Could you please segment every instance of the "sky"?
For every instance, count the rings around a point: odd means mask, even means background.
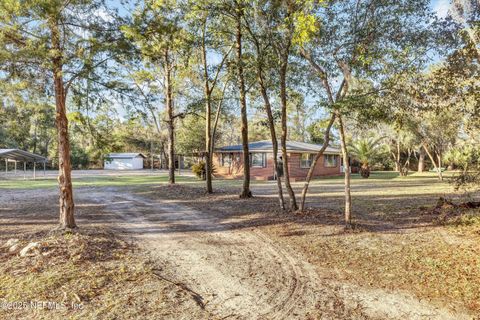
[[[450,7],[450,0],[432,0],[431,3],[432,7],[439,17],[442,18],[446,17],[449,9]]]
[[[436,13],[439,18],[444,18],[447,16],[450,5],[451,0],[431,0],[431,7]],[[128,14],[130,13],[128,12],[133,10],[133,8],[128,8],[128,9],[121,5],[119,5],[117,0],[110,0],[111,5],[112,4],[119,9],[121,14]],[[126,115],[125,114],[123,108],[120,108],[119,113],[120,113],[122,118]],[[312,102],[309,98],[310,97],[306,97],[306,101],[307,103]]]
[[[452,0],[431,0],[430,5],[433,10],[439,18],[445,18],[448,14]],[[306,98],[306,103],[311,105],[315,105],[318,99],[318,98],[306,95],[308,96],[304,97]],[[320,110],[316,111],[312,118],[313,121],[319,117],[325,116],[324,115],[324,110]]]

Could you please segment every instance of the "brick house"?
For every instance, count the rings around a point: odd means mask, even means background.
[[[315,156],[322,146],[319,145],[301,142],[287,141],[287,145],[288,163],[290,175],[292,181],[300,181],[305,179]],[[257,180],[272,180],[276,178],[273,161],[272,143],[268,140],[254,142],[249,144],[250,160],[251,165],[250,172],[251,178]],[[213,163],[215,170],[215,176],[226,178],[241,178],[243,175],[243,166],[242,145],[233,145],[216,149],[213,158]],[[314,172],[314,177],[336,175],[342,174],[342,167],[341,150],[328,146],[323,155],[317,163]],[[283,165],[281,159],[281,152],[279,150],[280,169]],[[283,170],[278,171],[283,173]]]

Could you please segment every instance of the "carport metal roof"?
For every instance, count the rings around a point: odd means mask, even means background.
[[[47,162],[47,158],[39,155],[22,150],[18,149],[0,149],[0,159],[7,159],[19,161],[30,162],[43,162],[43,163]]]

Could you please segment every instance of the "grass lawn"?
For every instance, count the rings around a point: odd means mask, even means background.
[[[119,172],[117,175],[88,175],[72,178],[74,187],[81,187],[85,186],[89,187],[120,186],[137,186],[163,184],[168,183],[168,175],[165,173],[160,173],[156,172],[151,174],[145,173],[141,175],[125,175]],[[370,179],[362,179],[358,173],[351,176],[353,185],[370,185],[379,182],[387,186],[389,182],[394,183],[401,182],[407,184],[412,181],[419,182],[431,182],[437,180],[436,175],[429,173],[424,173],[420,174],[416,173],[410,175],[406,177],[401,177],[395,172],[372,172]],[[31,189],[52,188],[58,186],[57,180],[51,177],[45,178],[41,176],[35,180],[9,179],[3,179],[0,175],[0,189]],[[242,180],[215,179],[214,186],[222,188],[227,187],[242,187]],[[318,182],[328,185],[343,182],[343,176],[331,176],[314,179],[312,185]],[[176,182],[181,184],[188,183],[200,186],[204,183],[193,177],[177,175]],[[263,185],[272,183],[273,182],[259,181],[252,180],[252,185]],[[303,182],[292,183],[298,187],[303,186]],[[451,173],[444,174],[447,179],[453,174]],[[439,184],[439,186],[448,186],[445,184]]]
[[[76,177],[72,178],[74,187],[87,187],[126,186],[131,186],[152,185],[168,183],[168,176],[164,174],[153,173],[152,175],[123,175],[119,173],[118,175],[109,176],[105,175],[100,175],[96,176],[92,175],[83,177]],[[35,180],[0,180],[0,189],[37,189],[58,187],[58,183],[56,179],[48,178],[38,178]],[[175,180],[179,183],[195,182],[194,178],[187,176],[177,176]]]

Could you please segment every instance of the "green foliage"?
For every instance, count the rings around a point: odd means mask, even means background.
[[[202,180],[206,180],[206,174],[205,161],[201,161],[193,165],[192,166],[192,171],[198,178]],[[212,174],[213,176],[216,172],[216,168],[213,164],[212,166]]]
[[[0,2],[0,119],[5,114],[6,121],[0,123],[0,131],[5,137],[2,144],[27,150],[49,156],[54,163],[58,163],[57,157],[53,151],[57,151],[55,124],[55,112],[54,105],[61,106],[54,93],[63,90],[67,111],[72,105],[78,107],[78,112],[71,115],[88,130],[70,130],[72,145],[72,162],[75,167],[86,167],[89,163],[89,157],[102,149],[96,124],[92,119],[97,110],[91,107],[101,101],[110,100],[113,95],[105,93],[105,88],[111,89],[113,85],[105,83],[112,75],[115,68],[112,57],[122,50],[122,41],[117,28],[120,21],[114,10],[111,10],[103,0],[50,1],[40,0],[29,1],[9,0]],[[91,144],[91,150],[85,147],[85,141],[89,135],[97,144]],[[54,72],[60,76],[56,88],[53,82]]]
[[[0,148],[18,148],[28,150],[48,156],[48,150],[52,143],[54,132],[54,107],[45,101],[35,92],[36,88],[28,87],[27,82],[21,82],[9,83],[0,81],[0,108]]]
[[[370,138],[365,138],[354,141],[349,147],[349,151],[355,159],[359,161],[364,165],[368,166],[379,160],[379,159],[385,155],[384,145],[380,144],[384,137],[378,139]]]
[[[471,191],[480,190],[480,150],[474,146],[470,145],[465,145],[463,146],[455,147],[449,150],[445,156],[445,161],[458,168],[462,171],[455,174],[451,180],[451,182],[456,190]]]
[[[313,143],[319,144],[323,144],[324,142],[325,132],[327,127],[330,120],[331,119],[323,118],[325,119],[320,119],[311,123],[311,124],[306,127],[306,130],[310,137],[310,141]],[[335,141],[339,141],[338,134],[335,130],[331,130],[330,134],[330,138],[331,144],[337,142]]]
[[[464,145],[462,146],[454,147],[447,151],[445,155],[444,160],[448,163],[456,167],[461,169],[463,171],[468,171],[470,168],[475,169],[480,166],[480,150],[472,145]]]
[[[192,166],[192,172],[200,179],[205,180],[206,178],[206,172],[205,163],[204,161],[200,161]]]
[[[302,45],[310,41],[315,33],[318,32],[319,29],[316,16],[312,14],[309,14],[307,10],[313,10],[313,1],[309,0],[310,1],[297,1],[304,6],[304,10],[294,12],[293,17],[294,32],[292,40],[292,43],[296,45]]]
[[[87,169],[89,166],[89,157],[87,153],[81,148],[74,144],[72,144],[71,147],[71,160],[72,168],[77,169]]]
[[[361,167],[360,172],[363,178],[368,178],[370,174],[370,168],[373,163],[377,162],[386,157],[386,151],[383,144],[379,143],[383,140],[383,137],[378,139],[367,138],[356,140],[348,147],[350,153],[355,159],[361,163]]]
[[[188,155],[195,155],[199,153],[204,151],[205,145],[205,125],[196,115],[190,115],[181,120],[181,126],[177,129],[176,138],[176,145],[178,153]]]
[[[104,154],[116,151],[152,151],[158,154],[165,152],[168,115],[164,109],[166,68],[172,70],[172,86],[175,99],[175,137],[179,153],[194,154],[205,150],[205,80],[211,86],[212,114],[220,104],[222,84],[226,83],[225,98],[215,139],[218,144],[232,144],[240,140],[236,101],[238,93],[227,84],[235,83],[237,66],[232,54],[235,40],[231,30],[232,17],[236,9],[235,2],[202,1],[148,0],[140,2],[132,14],[120,17],[101,0],[47,1],[4,0],[0,5],[0,147],[15,147],[50,155],[56,150],[52,86],[52,57],[62,54],[64,84],[69,88],[67,101],[74,166],[99,165]],[[424,142],[434,156],[446,155],[445,160],[466,171],[473,170],[471,155],[456,149],[461,134],[470,143],[480,143],[479,74],[478,48],[468,29],[478,33],[478,10],[458,12],[463,20],[454,25],[433,24],[428,0],[410,1],[351,0],[339,1],[240,1],[243,11],[243,54],[250,115],[250,140],[270,139],[263,102],[255,87],[257,62],[263,69],[265,84],[272,103],[275,125],[278,126],[279,66],[282,62],[288,64],[287,90],[288,102],[287,110],[288,138],[322,143],[327,120],[312,121],[313,116],[330,112],[334,108],[340,110],[351,127],[382,131],[383,124],[389,128],[382,132],[392,153],[399,147],[402,162]],[[324,76],[331,83],[346,78],[345,95],[333,104],[327,101],[325,88],[319,88]],[[432,46],[433,35],[447,50],[439,54],[446,60],[425,73],[426,53]],[[61,23],[62,53],[51,50],[52,23]],[[321,75],[298,55],[300,47],[305,49],[323,71]],[[375,163],[360,155],[368,153],[361,148],[355,152],[361,163]],[[204,67],[201,45],[206,47],[207,55]],[[311,99],[318,99],[313,108],[308,107]],[[338,140],[333,129],[332,141]],[[125,107],[126,113],[115,111]],[[218,63],[225,55],[225,64]]]

